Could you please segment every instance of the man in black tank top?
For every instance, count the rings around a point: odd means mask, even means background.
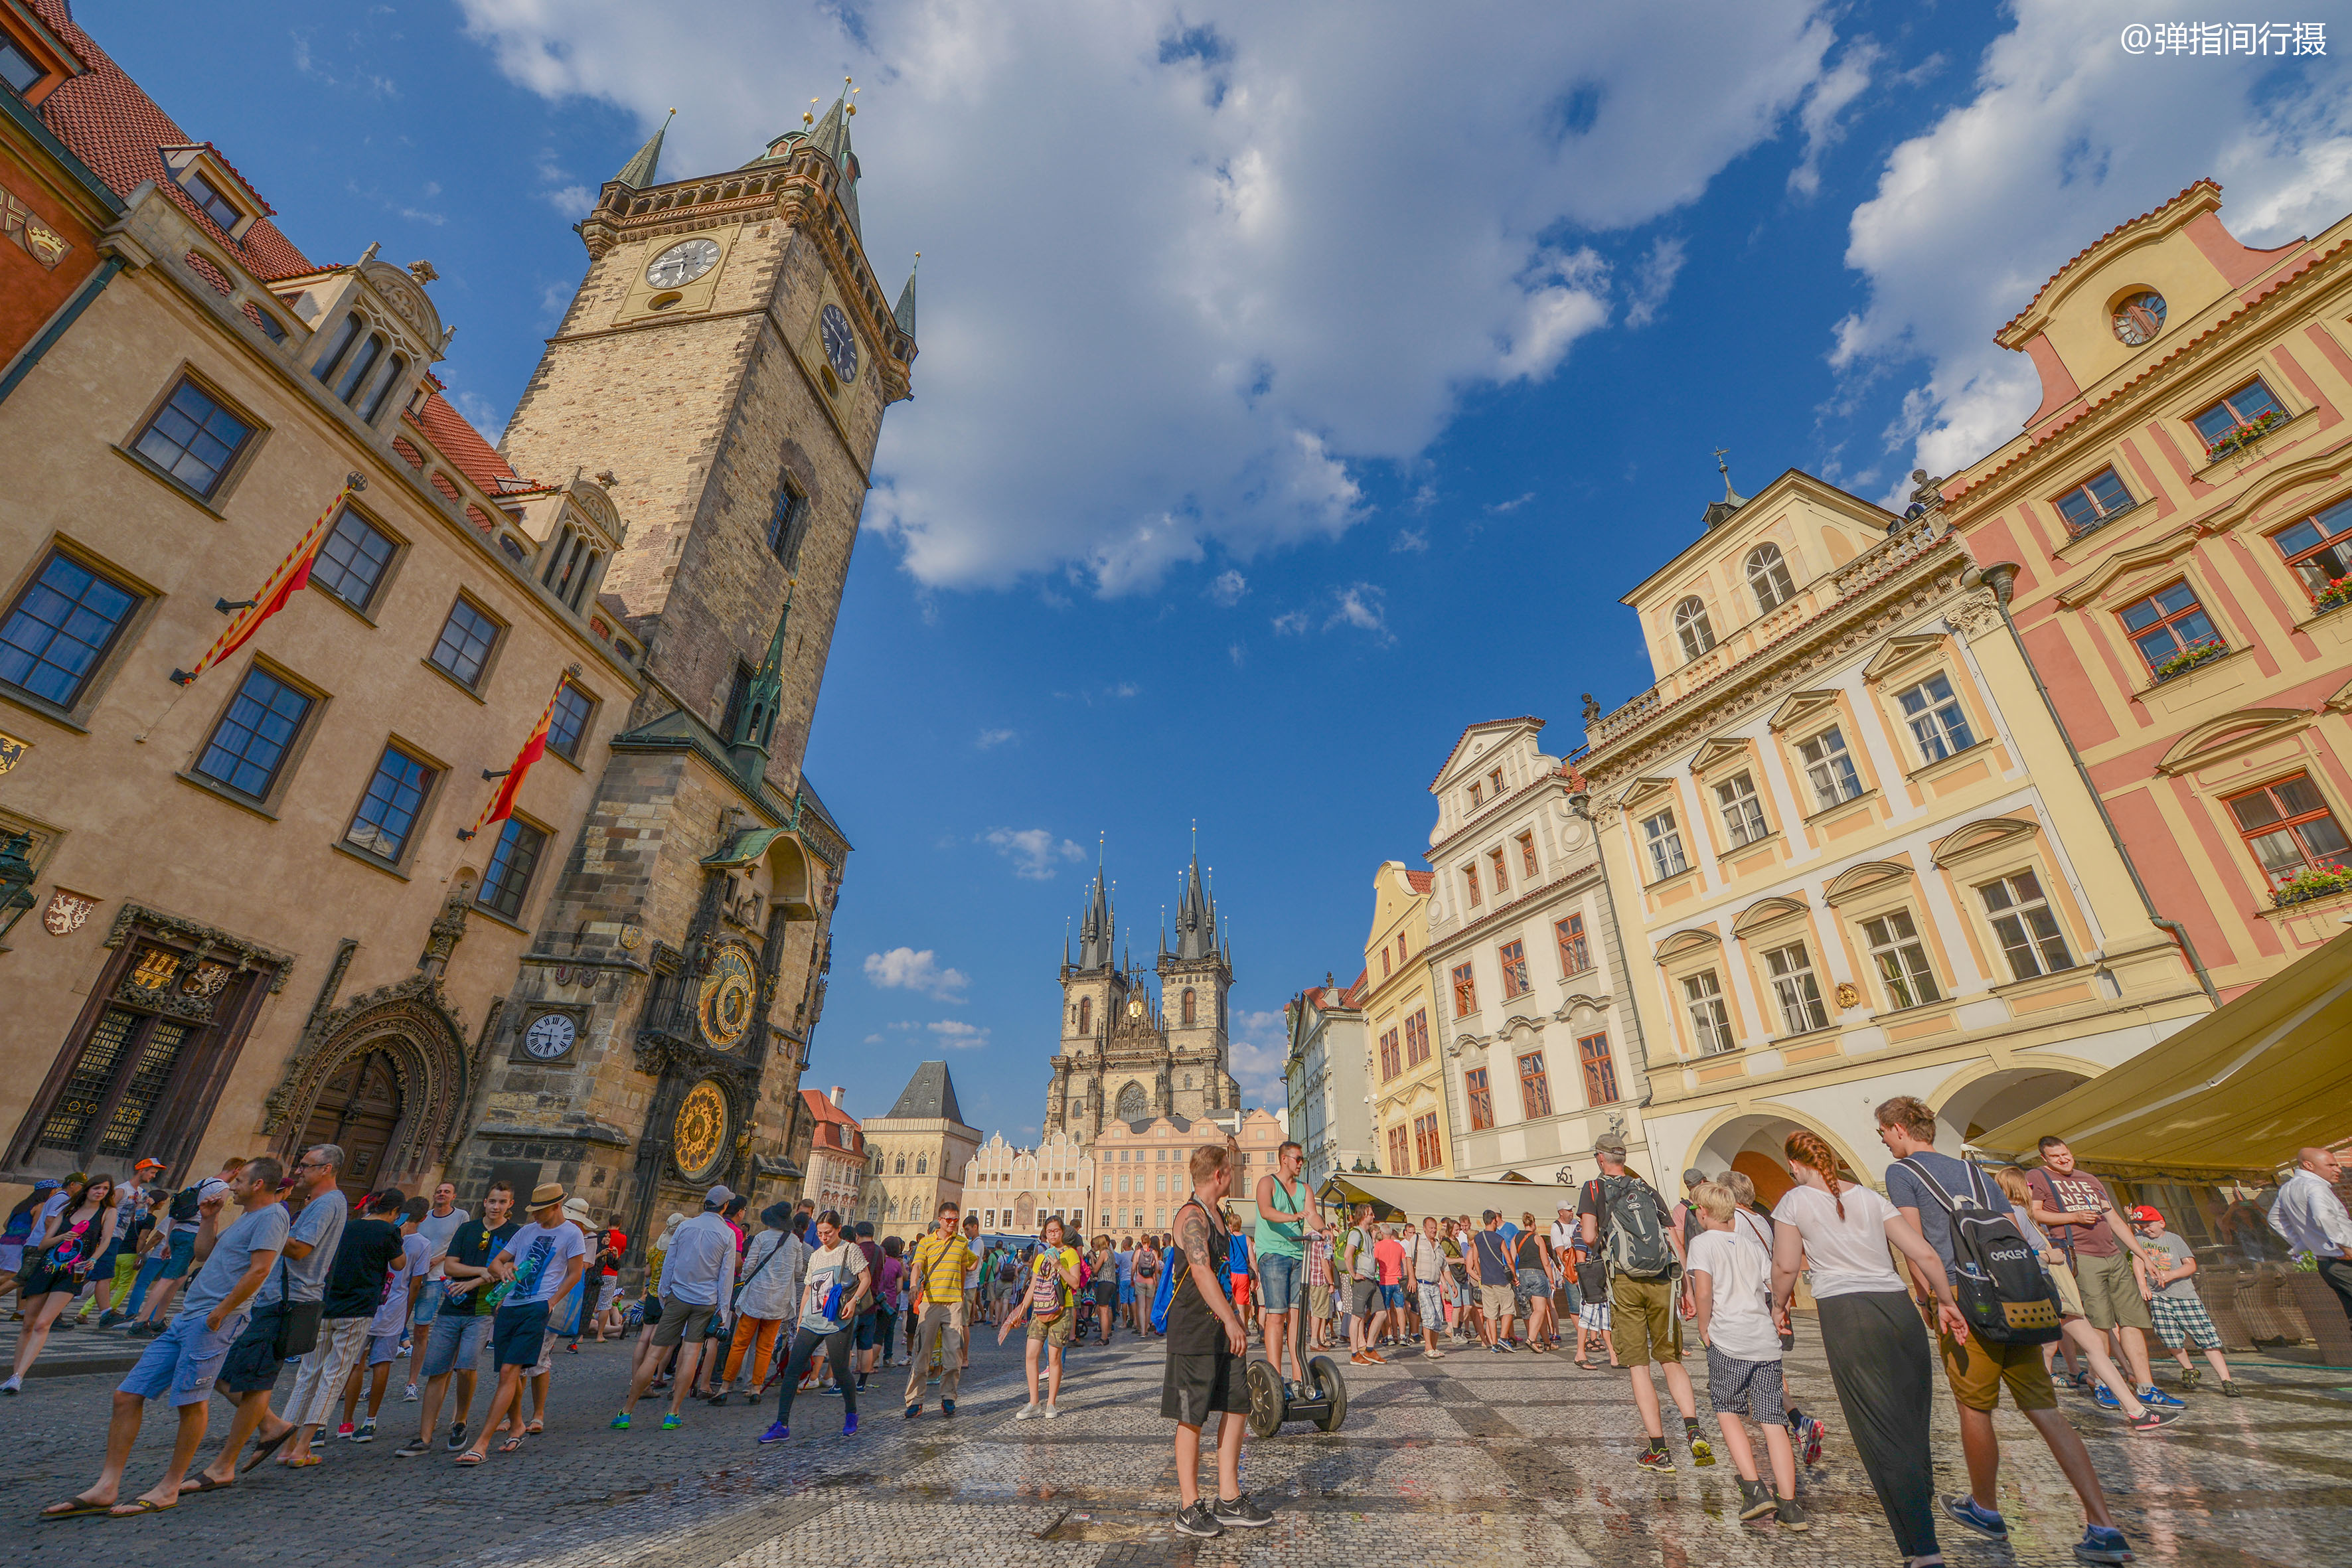
[[[1162,1415],[1176,1421],[1175,1455],[1181,1504],[1174,1524],[1181,1533],[1215,1538],[1227,1527],[1256,1528],[1273,1523],[1273,1514],[1253,1503],[1240,1489],[1239,1468],[1249,1403],[1245,1374],[1247,1336],[1232,1303],[1228,1280],[1230,1236],[1216,1216],[1234,1181],[1235,1151],[1230,1142],[1199,1146],[1189,1157],[1193,1196],[1177,1211],[1177,1253],[1167,1265],[1175,1272],[1168,1314]],[[1213,1415],[1218,1417],[1218,1497],[1213,1505],[1200,1498],[1199,1475],[1202,1428]]]

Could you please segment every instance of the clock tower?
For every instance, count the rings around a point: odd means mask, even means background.
[[[761,1204],[800,1192],[799,1173],[786,1155],[830,962],[829,922],[849,847],[801,768],[885,411],[911,394],[916,298],[911,276],[892,306],[864,250],[849,91],[731,170],[669,179],[660,167],[667,124],[608,182],[579,229],[588,269],[505,430],[500,449],[518,473],[597,478],[626,520],[595,599],[595,629],[642,667],[643,694],[591,717],[615,733],[610,765],[577,842],[546,848],[563,867],[489,1047],[475,1148],[488,1169],[514,1180],[535,1152],[541,1179],[560,1180],[643,1242],[650,1220],[719,1182]]]

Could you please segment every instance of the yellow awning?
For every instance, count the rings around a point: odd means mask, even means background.
[[[2122,1174],[2210,1182],[2243,1175],[2260,1178],[2292,1162],[2298,1147],[2330,1144],[2352,1133],[2352,932],[2335,939],[2137,1057],[1973,1141],[1979,1148],[2016,1160],[2033,1157],[2041,1135],[2063,1136],[2081,1164]]]
[[[1515,1225],[1524,1213],[1533,1213],[1540,1226],[1555,1220],[1559,1203],[1575,1203],[1580,1188],[1523,1182],[1474,1181],[1341,1173],[1328,1178],[1317,1194],[1324,1205],[1372,1203],[1377,1218],[1386,1223],[1401,1217],[1416,1221],[1433,1215],[1442,1218],[1467,1214],[1475,1222],[1486,1209],[1495,1209]]]

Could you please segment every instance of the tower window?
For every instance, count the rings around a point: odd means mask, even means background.
[[[1090,1032],[1092,1025],[1091,1009],[1091,997],[1079,999],[1077,1014],[1077,1025],[1078,1032],[1083,1035]]]
[[[1777,545],[1767,542],[1750,552],[1745,563],[1745,574],[1758,603],[1759,613],[1769,612],[1793,597],[1793,584],[1780,551]]]
[[[806,533],[810,514],[809,501],[786,476],[780,478],[777,496],[769,528],[768,543],[772,552],[789,572],[797,570],[798,557]]]
[[[1181,1018],[1182,1026],[1191,1026],[1196,1023],[1196,994],[1194,989],[1187,988],[1181,994]]]
[[[756,672],[748,666],[739,661],[731,677],[729,693],[719,729],[720,735],[731,743],[740,725]]]
[[[1696,659],[1713,647],[1716,641],[1703,600],[1695,595],[1682,600],[1674,610],[1673,624],[1685,660]]]

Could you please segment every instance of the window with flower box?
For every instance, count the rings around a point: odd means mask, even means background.
[[[1475,1131],[1492,1129],[1495,1124],[1487,1069],[1481,1068],[1467,1070],[1465,1074],[1465,1100],[1471,1131]]]
[[[2137,504],[2119,479],[2111,466],[2053,501],[2070,534],[2080,537]]]
[[[1556,922],[1555,926],[1563,977],[1581,973],[1591,967],[1583,918],[1580,913],[1573,913]]]
[[[1515,941],[1498,947],[1498,958],[1501,970],[1504,1000],[1511,1000],[1527,994],[1530,988],[1528,965],[1523,941]]]
[[[2193,416],[2189,421],[2205,444],[2208,459],[2217,459],[2248,444],[2290,416],[2262,379],[2257,377]]]
[[[2336,890],[2338,886],[2352,887],[2352,877],[2346,874],[2347,852],[2352,847],[2324,796],[2307,773],[2299,773],[2255,790],[2231,796],[2226,802],[2246,845],[2273,889],[2313,888],[2306,897]]]
[[[2183,579],[2123,609],[2118,617],[2156,681],[2163,681],[2227,651],[2226,645],[2203,610],[2194,588]]]
[[[2272,534],[2271,539],[2319,610],[2332,610],[2352,602],[2352,499],[2347,499]]]

